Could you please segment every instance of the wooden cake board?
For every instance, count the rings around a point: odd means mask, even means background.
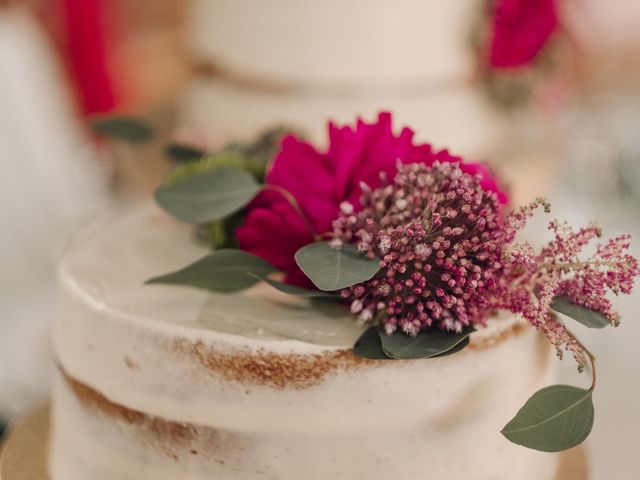
[[[3,446],[0,455],[0,480],[49,480],[46,463],[49,431],[49,406],[45,405],[13,426]],[[588,480],[587,463],[583,447],[578,447],[560,454],[560,467],[555,480]]]

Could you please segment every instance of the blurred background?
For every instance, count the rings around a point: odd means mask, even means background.
[[[168,142],[201,150],[217,149],[231,141],[249,141],[266,129],[286,125],[323,144],[327,119],[350,123],[358,114],[371,121],[382,110],[393,111],[397,128],[410,124],[419,139],[474,159],[486,160],[508,181],[516,205],[543,194],[552,200],[554,215],[579,225],[597,218],[609,236],[628,231],[640,239],[640,4],[637,0],[467,0],[440,2],[433,0],[326,0],[321,3],[301,0],[0,0],[0,163],[3,177],[0,192],[0,424],[5,424],[47,396],[50,369],[49,330],[55,311],[55,268],[57,251],[70,231],[104,211],[148,198],[171,164],[165,148]],[[592,478],[638,479],[640,432],[640,356],[635,342],[640,342],[640,294],[621,299],[622,326],[602,332],[578,331],[599,358],[599,387],[595,399],[599,416],[588,444]],[[154,129],[149,142],[109,140],[95,134],[95,121],[105,114],[139,118]],[[563,381],[576,384],[589,382],[578,377],[570,360],[561,364]],[[546,233],[544,221],[535,226],[532,237],[541,241]]]

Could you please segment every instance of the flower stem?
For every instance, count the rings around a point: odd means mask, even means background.
[[[319,240],[319,235],[316,234],[310,222],[302,210],[299,204],[294,196],[290,192],[283,188],[277,185],[269,184],[264,184],[263,189],[265,191],[273,191],[278,193],[283,196],[285,200],[289,203],[299,216],[302,221],[313,237],[315,242]]]
[[[573,269],[589,265],[598,267],[601,266],[613,267],[616,266],[617,262],[609,261],[594,260],[590,261],[582,261],[566,263],[549,263],[549,262],[540,264],[539,269],[541,270],[545,269],[550,270]]]
[[[585,346],[571,331],[567,329],[567,333],[571,336],[582,349],[585,353],[589,359],[591,369],[592,377],[592,382],[589,388],[590,391],[594,391],[596,384],[597,377],[596,372],[596,368],[595,364],[596,362],[596,358],[594,354],[588,349]]]

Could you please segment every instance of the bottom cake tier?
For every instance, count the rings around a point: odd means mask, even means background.
[[[553,381],[549,349],[533,331],[515,331],[495,345],[475,348],[454,357],[424,361],[422,367],[399,362],[383,367],[367,365],[327,374],[321,383],[301,389],[277,389],[278,405],[272,399],[261,403],[260,390],[271,386],[217,384],[219,389],[235,392],[234,406],[226,404],[218,426],[206,414],[199,424],[197,407],[192,410],[193,423],[164,418],[114,402],[109,397],[60,370],[55,387],[51,457],[52,480],[178,480],[230,479],[239,480],[268,479],[381,479],[408,480],[429,478],[435,480],[551,480],[557,468],[557,456],[533,451],[509,443],[498,431],[532,391]],[[417,397],[394,406],[392,390],[400,381],[407,396],[413,390]],[[329,390],[335,401],[322,406]],[[446,379],[459,369],[457,381]],[[216,401],[213,397],[209,409],[217,411]],[[188,410],[189,398],[184,399],[184,408]]]
[[[468,347],[455,355],[419,360],[368,360],[354,356],[351,347],[363,331],[340,305],[312,308],[307,301],[281,294],[264,285],[233,295],[209,293],[186,288],[142,285],[154,274],[171,270],[207,252],[189,241],[190,230],[148,206],[127,215],[117,215],[83,231],[67,245],[60,267],[59,310],[54,330],[54,352],[59,366],[53,401],[50,467],[52,480],[301,480],[424,480],[551,480],[557,468],[557,456],[527,449],[510,443],[499,432],[531,394],[554,381],[556,364],[551,346],[528,325],[513,318],[491,319],[488,326],[473,333]]]

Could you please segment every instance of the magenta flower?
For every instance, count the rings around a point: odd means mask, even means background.
[[[492,67],[497,68],[514,68],[528,65],[535,59],[545,46],[558,25],[558,20],[555,7],[555,0],[496,0],[494,10],[492,29],[489,40],[489,60]]]
[[[326,152],[320,152],[313,146],[293,136],[284,137],[281,149],[268,169],[266,177],[267,190],[250,204],[244,224],[235,231],[240,248],[262,257],[287,274],[286,282],[308,284],[295,263],[294,256],[297,249],[332,231],[332,223],[339,215],[341,202],[349,202],[356,211],[360,210],[360,199],[363,184],[373,189],[379,186],[381,173],[392,179],[395,175],[397,164],[419,163],[429,165],[436,161],[458,163],[463,171],[477,176],[487,191],[495,192],[503,204],[508,199],[484,164],[462,163],[460,158],[452,155],[446,150],[434,151],[429,144],[414,144],[412,129],[404,128],[397,135],[393,132],[391,114],[382,112],[375,123],[368,124],[359,119],[355,127],[329,124],[329,146]],[[284,191],[294,198],[299,210],[293,207]]]

